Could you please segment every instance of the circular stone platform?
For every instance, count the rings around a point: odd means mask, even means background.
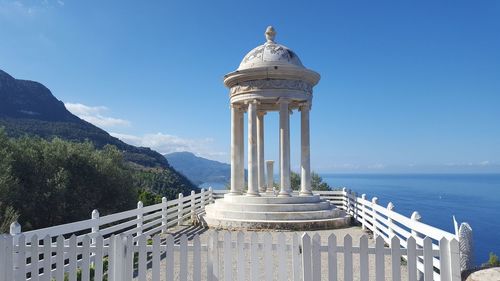
[[[235,196],[226,194],[223,199],[216,200],[214,204],[209,205],[205,207],[206,214],[202,218],[208,226],[212,228],[219,229],[240,230],[238,229],[261,230],[267,229],[284,230],[302,230],[323,229],[342,228],[350,225],[350,217],[346,215],[344,211],[337,208],[328,201],[321,199],[318,195],[306,196],[277,197],[273,194],[262,194],[258,197],[254,197],[242,195]]]

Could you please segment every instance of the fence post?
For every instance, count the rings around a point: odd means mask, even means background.
[[[411,216],[411,220],[420,222],[422,219],[421,215],[416,211],[414,211]],[[417,238],[421,237],[420,233],[415,230],[412,227],[411,233],[413,237]]]
[[[195,218],[195,191],[193,190],[192,189],[191,194],[190,208],[191,218],[191,219],[194,224]]]
[[[167,202],[168,202],[166,197],[162,197],[162,234],[163,234],[167,233]]]
[[[420,214],[416,211],[414,211],[411,216],[411,220],[420,222],[422,218]],[[411,232],[412,236],[416,239],[420,237],[421,237],[420,233],[415,230],[412,228]],[[423,280],[423,273],[419,270],[417,270],[417,280]],[[417,249],[422,247],[419,247],[417,244]],[[421,261],[421,258],[417,258],[417,259]]]
[[[11,223],[10,228],[10,235],[13,236],[14,242],[16,245],[18,242],[18,235],[20,235],[22,231],[21,226],[17,221],[15,221]]]
[[[365,202],[364,202],[366,199],[366,194],[362,194],[361,196],[362,200],[363,200],[361,209],[362,215],[362,230],[365,231],[366,231],[366,211]]]
[[[388,226],[387,224],[389,234],[388,232],[389,239],[393,239],[392,238],[394,235],[394,231],[392,227],[391,227],[393,224],[393,219],[388,216],[387,218],[388,222]],[[394,209],[394,204],[391,202],[389,202],[387,206],[387,210],[389,211],[393,211]]]
[[[206,189],[202,188],[200,194],[201,192],[201,199],[200,206],[201,204],[201,209],[204,210],[205,206],[205,190]]]
[[[345,200],[343,203],[343,204],[345,208],[346,213],[349,214],[349,197],[347,192],[348,192],[346,188],[344,187],[342,188],[343,196]]]
[[[460,262],[460,267],[461,271],[472,269],[474,267],[473,244],[473,236],[472,229],[468,223],[461,223],[457,235],[459,244]]]
[[[14,236],[17,235],[21,234],[21,225],[16,221],[15,221],[11,223],[10,228],[10,235]]]
[[[138,208],[139,212],[137,216],[137,221],[138,221],[136,226],[137,230],[137,236],[143,235],[142,234],[143,218],[143,214],[142,210],[143,206],[143,202],[142,201],[138,201],[137,206],[137,210]]]
[[[100,216],[100,214],[98,210],[96,209],[94,209],[91,214],[92,224],[91,231],[91,235],[92,239],[91,240],[91,244],[95,244],[96,242],[95,236],[96,237],[99,230],[99,225],[98,220]]]
[[[373,197],[371,202],[372,214],[371,213],[372,219],[373,233],[374,239],[376,239],[378,235],[378,229],[376,226],[376,221],[377,223],[376,216],[377,212],[374,207],[375,206],[378,204],[378,199],[377,197]]]
[[[10,251],[8,246],[4,249],[0,249],[0,251],[5,251],[7,255],[4,262],[7,267],[9,267],[5,269],[5,280],[11,280],[14,276],[14,267],[19,269],[25,266],[24,262],[19,263],[19,258],[23,253],[15,250],[15,246],[19,244],[19,239],[21,232],[21,225],[15,220],[10,226],[10,230],[11,240],[7,239],[5,241],[6,243],[10,243]],[[22,245],[19,245],[19,249],[21,249]],[[22,243],[25,243],[23,238]]]
[[[213,189],[212,187],[209,187],[209,204],[214,202]]]
[[[355,219],[359,221],[359,213],[358,206],[357,193],[351,190],[351,195],[353,198],[353,215],[355,218]]]
[[[184,205],[182,199],[183,201],[183,197],[184,197],[182,193],[179,193],[178,198],[178,219],[177,217],[178,222],[178,226],[181,226],[182,224],[182,218]]]

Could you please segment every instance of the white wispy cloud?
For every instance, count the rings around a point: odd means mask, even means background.
[[[63,7],[65,3],[63,0],[42,0],[34,1],[4,0],[0,0],[0,15],[3,19],[11,21],[25,20],[29,18],[33,19],[35,17],[46,12],[52,8],[59,7]]]
[[[30,17],[34,15],[37,11],[38,9],[35,7],[27,4],[21,1],[14,1],[0,0],[0,16],[5,19],[12,19],[20,17]]]
[[[367,168],[370,169],[377,170],[381,170],[386,168],[386,165],[380,163],[377,163],[373,164],[367,165]]]
[[[446,163],[445,166],[454,167],[480,167],[497,166],[498,164],[499,163],[494,163],[488,160],[483,160],[485,161],[475,162],[456,162]]]
[[[214,151],[213,146],[214,140],[210,138],[194,139],[183,138],[178,136],[160,133],[148,134],[140,136],[110,132],[110,134],[129,144],[137,146],[148,147],[161,153],[162,154],[166,154],[176,152],[188,151],[202,157],[213,159],[220,161],[226,161],[227,153]]]
[[[79,103],[65,103],[66,108],[72,113],[84,120],[93,124],[99,127],[111,128],[116,127],[123,127],[130,126],[130,122],[127,120],[106,116],[106,113],[110,110],[104,106],[89,106]]]
[[[129,144],[144,147],[148,147],[163,154],[187,151],[191,152],[199,156],[224,162],[227,162],[228,153],[214,150],[214,139],[210,138],[192,139],[164,133],[153,133],[145,134],[141,136],[121,133],[117,132],[110,132],[111,135]],[[115,129],[119,127],[126,127],[131,126],[131,122],[127,120],[108,116],[109,108],[105,106],[90,106],[79,103],[65,103],[66,107],[69,111],[82,119],[95,125],[107,129]]]

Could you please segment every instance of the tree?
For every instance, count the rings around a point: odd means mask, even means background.
[[[19,218],[19,213],[11,206],[4,200],[4,201],[1,200],[2,196],[8,192],[9,188],[17,188],[18,184],[16,180],[12,175],[12,153],[9,149],[9,140],[6,135],[3,129],[0,126],[0,233],[4,233],[9,232],[10,224],[15,221]]]
[[[101,150],[96,150],[90,142],[74,143],[57,139],[50,141],[34,138],[9,139],[0,131],[0,213],[2,217],[0,224],[4,225],[17,216],[24,230],[28,230],[66,223],[87,218],[93,209],[99,209],[102,215],[134,208],[137,197],[130,170],[125,163],[122,153],[112,146],[106,146]]]
[[[311,174],[311,184],[312,190],[321,191],[327,191],[331,190],[331,188],[327,183],[323,182],[323,179],[317,173],[313,172]],[[299,174],[294,172],[291,172],[291,179],[290,177],[292,190],[300,190],[301,180],[301,178]]]
[[[3,211],[0,215],[0,233],[8,233],[10,229],[10,224],[18,220],[19,214],[15,211],[13,207],[9,206],[2,208],[1,203],[0,201],[0,210],[4,210]]]
[[[311,175],[311,180],[312,190],[323,191],[329,191],[333,189],[326,183],[324,182],[321,176],[314,172],[312,172]]]

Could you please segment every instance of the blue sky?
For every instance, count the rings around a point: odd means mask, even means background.
[[[311,119],[312,168],[320,172],[500,172],[500,1],[255,1],[249,2],[215,1],[0,1],[0,68],[17,78],[35,80],[44,84],[75,113],[133,144],[149,146],[161,152],[190,150],[202,156],[227,162],[229,158],[230,127],[228,93],[222,83],[222,76],[236,68],[245,54],[265,41],[263,33],[269,24],[277,29],[276,40],[294,50],[306,66],[320,73],[323,77],[315,89]],[[278,132],[277,113],[266,115],[266,158],[278,160]],[[293,169],[297,170],[299,162],[299,113],[291,116]]]

